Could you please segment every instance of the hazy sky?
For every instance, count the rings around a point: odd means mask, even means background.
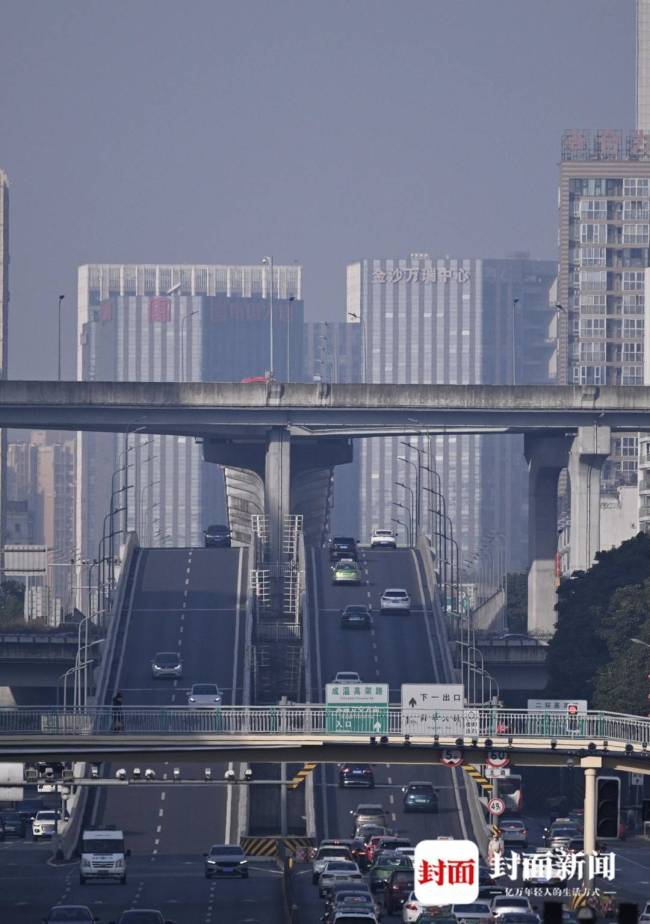
[[[278,261],[303,263],[307,318],[344,318],[345,262],[362,257],[429,251],[432,255],[501,256],[518,249],[546,258],[556,257],[556,192],[560,133],[566,127],[633,127],[634,112],[634,0],[3,0],[0,15],[0,162],[11,181],[11,277],[10,376],[16,378],[55,378],[57,294],[66,293],[64,374],[74,378],[76,267],[85,262],[253,262],[270,253]]]

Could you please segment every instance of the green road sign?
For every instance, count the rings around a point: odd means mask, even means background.
[[[388,704],[369,704],[358,703],[351,706],[338,705],[326,705],[326,732],[334,734],[387,734],[389,725],[389,719]]]
[[[376,683],[365,683],[361,681],[326,684],[326,729],[328,733],[341,734],[387,734],[389,723],[388,715],[389,691],[388,684]]]

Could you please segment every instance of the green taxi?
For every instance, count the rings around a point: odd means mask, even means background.
[[[332,584],[351,584],[355,585],[361,583],[361,572],[358,563],[352,559],[341,559],[332,566]]]

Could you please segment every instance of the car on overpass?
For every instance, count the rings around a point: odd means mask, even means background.
[[[337,684],[358,684],[363,682],[358,672],[348,671],[338,671],[335,676],[332,683]]]
[[[357,787],[374,788],[375,784],[374,772],[370,764],[345,763],[338,766],[338,784],[340,788]]]
[[[369,606],[361,604],[351,604],[341,610],[340,621],[341,628],[353,628],[370,629],[372,626],[372,614]]]
[[[188,694],[187,704],[192,709],[218,709],[222,704],[222,694],[217,684],[211,683],[194,683],[191,688]]]
[[[331,924],[377,924],[377,917],[369,911],[349,909],[342,909],[334,914]]]
[[[204,854],[204,872],[205,878],[209,879],[215,876],[228,876],[244,878],[249,878],[247,859],[241,846],[229,844],[218,844],[212,846],[208,852]]]
[[[382,805],[373,803],[359,803],[350,813],[353,817],[353,836],[356,836],[357,829],[364,825],[379,825],[386,830],[388,817],[386,812]]]
[[[506,914],[529,913],[533,910],[528,898],[523,896],[504,895],[494,896],[491,906],[492,914],[496,921],[500,921],[502,916]]]
[[[516,844],[525,848],[528,846],[528,831],[524,821],[520,818],[506,817],[502,816],[499,820],[498,824],[501,831],[503,841],[505,845],[512,845]]]
[[[84,905],[56,905],[51,908],[47,914],[42,920],[44,924],[85,924],[94,924],[99,921],[88,907]]]
[[[405,813],[412,812],[438,813],[439,803],[437,791],[432,784],[426,781],[412,781],[403,788],[403,809]]]
[[[152,676],[154,679],[163,678],[181,678],[183,669],[181,656],[176,652],[159,652],[154,655],[152,662]]]
[[[332,566],[332,585],[339,585],[344,584],[353,585],[360,584],[362,579],[360,567],[354,559],[348,558],[341,558]]]
[[[0,830],[2,833],[1,837],[3,838],[11,835],[22,838],[26,837],[27,823],[17,810],[2,810],[0,813]]]
[[[357,545],[356,540],[351,537],[335,536],[330,540],[329,552],[330,562],[334,563],[341,558],[351,558],[356,560],[358,556]]]
[[[414,887],[414,872],[412,867],[410,870],[404,869],[400,869],[394,870],[384,884],[384,906],[388,914],[392,915],[400,911]]]
[[[395,612],[409,614],[411,605],[411,599],[407,590],[403,588],[386,588],[382,594],[380,600],[380,613],[382,614]]]
[[[204,532],[204,543],[206,548],[231,548],[231,536],[230,529],[227,525],[221,524],[214,524],[207,527]]]
[[[395,535],[393,531],[389,529],[377,528],[372,532],[370,543],[371,549],[397,549],[397,543]]]

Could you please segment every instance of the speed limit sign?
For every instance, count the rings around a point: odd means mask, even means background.
[[[506,807],[503,799],[497,797],[493,797],[488,803],[488,810],[490,814],[494,815],[499,816],[504,813]]]
[[[491,750],[487,752],[486,751],[485,760],[486,765],[493,768],[498,769],[506,767],[509,763],[509,757],[506,751],[498,750]]]
[[[441,762],[449,767],[457,767],[463,764],[464,760],[462,752],[457,749],[443,749],[441,756]]]

